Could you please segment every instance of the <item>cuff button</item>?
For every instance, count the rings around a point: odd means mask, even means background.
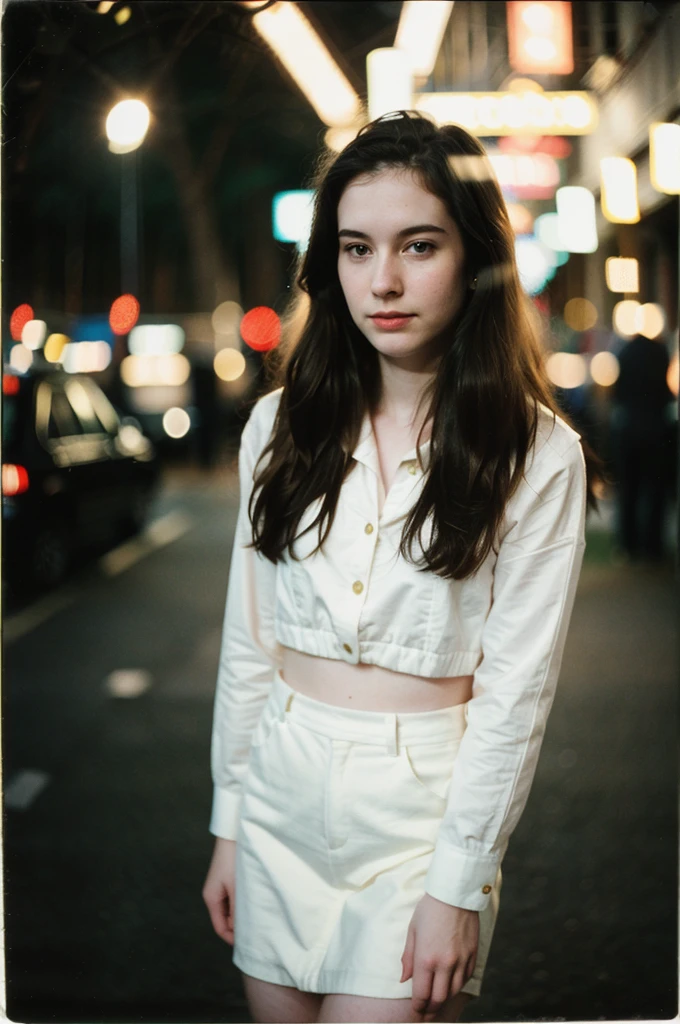
[[[482,887],[482,893],[486,895],[487,894],[489,894],[492,890],[492,886],[487,884]]]

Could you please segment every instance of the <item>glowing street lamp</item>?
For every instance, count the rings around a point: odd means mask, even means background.
[[[106,132],[111,151],[121,154],[131,152],[139,147],[144,140],[150,123],[150,111],[143,101],[136,99],[127,99],[116,104],[109,113],[106,120]]]

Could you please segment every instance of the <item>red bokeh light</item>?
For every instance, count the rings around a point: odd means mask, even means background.
[[[3,394],[10,395],[18,393],[20,386],[18,377],[12,374],[3,374]]]
[[[26,468],[20,465],[8,464],[2,464],[2,491],[5,496],[15,496],[28,490],[29,484],[29,478]]]
[[[126,294],[117,298],[112,304],[109,315],[109,321],[112,331],[117,335],[126,335],[135,325],[139,317],[140,307],[139,301],[132,294]]]
[[[20,342],[22,337],[22,332],[25,324],[34,318],[34,312],[31,306],[27,304],[22,304],[15,309],[12,314],[10,320],[10,330],[11,336],[14,341]]]
[[[281,336],[281,325],[280,318],[274,310],[265,306],[260,306],[252,309],[243,316],[240,325],[240,331],[244,342],[255,351],[265,351],[273,349],[279,344]]]

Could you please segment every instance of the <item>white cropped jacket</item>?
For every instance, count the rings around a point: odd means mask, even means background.
[[[585,545],[586,474],[579,434],[541,405],[535,446],[528,456],[523,480],[507,504],[497,546],[473,577],[459,582],[421,571],[397,554],[403,523],[424,481],[414,449],[403,457],[379,517],[378,490],[381,484],[374,436],[368,414],[353,456],[356,463],[343,484],[334,522],[321,551],[297,563],[286,554],[276,565],[245,545],[252,539],[247,511],[256,461],[269,439],[282,389],[259,399],[243,432],[239,456],[240,503],[229,576],[215,703],[211,754],[214,794],[210,831],[223,838],[236,839],[241,790],[248,763],[250,740],[282,657],[282,645],[316,656],[373,664],[422,677],[474,676],[466,729],[454,767],[447,804],[424,888],[436,899],[471,910],[482,910],[489,900],[499,864],[528,797],[556,685]],[[317,514],[320,500],[306,510],[295,544],[296,553],[308,556],[318,541],[318,528],[298,536]],[[429,461],[428,441],[420,449],[426,473]]]

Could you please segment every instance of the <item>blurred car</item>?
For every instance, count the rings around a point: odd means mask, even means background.
[[[2,551],[4,580],[17,592],[53,586],[62,579],[77,554],[109,544],[120,537],[133,534],[142,528],[160,475],[154,446],[134,423],[123,420],[93,379],[46,366],[23,374],[3,371],[2,424],[3,428],[2,477],[3,536]]]

